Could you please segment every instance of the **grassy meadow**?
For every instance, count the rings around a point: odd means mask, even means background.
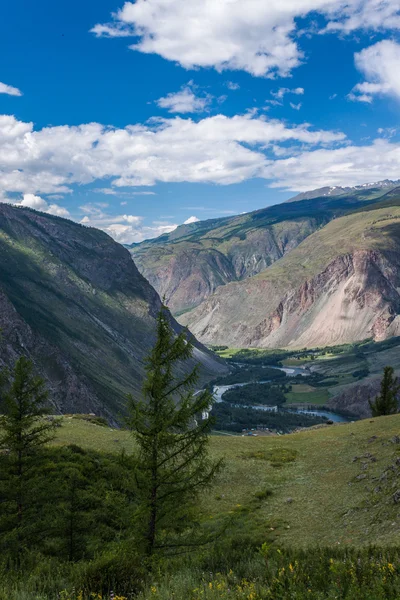
[[[400,445],[390,441],[400,433],[400,414],[338,425],[324,426],[289,435],[251,437],[216,435],[209,440],[213,458],[224,458],[225,466],[212,489],[202,500],[203,519],[219,519],[233,514],[239,526],[281,546],[305,548],[311,545],[343,545],[362,546],[370,544],[397,544],[400,530],[396,506],[389,503],[384,510],[370,505],[372,491],[377,485],[374,478],[379,477],[394,458],[400,455]],[[57,438],[53,444],[61,445],[75,443],[85,448],[108,453],[133,452],[133,443],[129,432],[100,426],[80,419],[64,417],[62,427],[57,429]],[[362,458],[371,453],[372,458]],[[360,474],[367,476],[358,480]]]
[[[104,549],[103,553],[89,561],[62,564],[45,557],[22,577],[4,563],[0,580],[0,600],[223,600],[303,600],[342,599],[353,600],[395,600],[400,598],[400,563],[398,507],[392,497],[397,488],[397,462],[400,458],[400,414],[338,425],[325,425],[288,435],[251,437],[214,435],[210,438],[211,458],[224,458],[224,466],[212,487],[201,498],[199,527],[220,532],[214,542],[190,554],[160,559],[149,572],[132,554],[126,541]],[[132,454],[135,449],[130,433],[99,424],[89,417],[64,416],[52,445],[59,447],[76,445],[86,450],[108,455]]]

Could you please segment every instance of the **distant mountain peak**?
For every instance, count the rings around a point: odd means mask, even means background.
[[[292,202],[304,200],[310,200],[315,198],[319,198],[327,196],[336,196],[362,190],[375,189],[389,189],[394,188],[400,185],[400,180],[392,180],[386,179],[376,182],[366,183],[351,187],[331,186],[327,186],[304,192],[297,195],[286,201],[288,202]]]

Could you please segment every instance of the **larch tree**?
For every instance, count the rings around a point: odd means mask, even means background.
[[[32,362],[23,356],[17,360],[11,373],[4,369],[0,374],[0,445],[1,453],[1,496],[0,529],[10,549],[14,548],[18,561],[35,520],[31,509],[35,503],[35,485],[40,469],[42,447],[53,438],[54,425],[43,417],[47,412],[46,403],[48,395],[43,379],[34,375]]]
[[[200,491],[209,487],[222,462],[210,460],[208,452],[209,435],[212,423],[209,413],[213,398],[208,390],[195,391],[195,385],[198,379],[197,367],[183,375],[179,375],[193,354],[193,345],[184,331],[176,336],[171,327],[166,307],[162,307],[157,318],[157,335],[155,344],[147,360],[142,400],[130,396],[128,421],[138,446],[135,473],[138,495],[138,509],[136,517],[136,537],[144,554],[149,557],[158,551],[177,552],[204,543],[204,538],[193,533],[194,508]]]
[[[387,366],[384,369],[384,374],[381,383],[380,394],[375,399],[375,401],[369,401],[370,408],[374,417],[394,414],[398,412],[398,401],[397,396],[400,391],[400,385],[397,377],[394,376],[394,371],[393,367]]]

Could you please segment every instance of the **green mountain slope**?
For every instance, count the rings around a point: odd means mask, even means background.
[[[257,346],[264,347],[311,347],[344,343],[371,337],[377,340],[400,333],[400,218],[399,195],[392,194],[374,207],[338,218],[307,238],[295,249],[256,276],[218,288],[215,293],[194,310],[182,316],[181,320],[204,342],[239,347]]]
[[[140,244],[133,244],[130,249],[140,271],[166,300],[174,313],[179,314],[198,305],[219,287],[233,281],[240,281],[259,273],[284,256],[311,234],[334,218],[358,207],[372,205],[383,192],[380,188],[348,190],[342,194],[307,198],[270,207],[235,217],[216,219],[181,226],[171,233]]]
[[[0,347],[0,365],[9,365],[22,353],[34,359],[36,368],[46,379],[51,391],[51,401],[58,412],[92,412],[117,417],[123,412],[127,392],[139,393],[144,372],[144,361],[154,337],[155,316],[160,306],[159,296],[138,271],[128,251],[100,231],[82,226],[67,220],[0,203],[0,328],[3,332]],[[198,344],[195,355],[203,364],[203,380],[226,368]],[[173,321],[175,329],[179,329],[178,323]]]

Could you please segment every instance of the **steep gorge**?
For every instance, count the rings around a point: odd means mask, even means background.
[[[0,204],[0,328],[2,332],[0,343],[0,366],[10,366],[18,356],[25,354],[33,360],[36,371],[45,378],[50,391],[50,400],[56,412],[93,412],[118,419],[124,412],[127,393],[140,394],[145,365],[145,360],[155,336],[155,317],[161,304],[159,296],[137,269],[128,251],[99,230],[85,227],[67,220],[26,209]],[[226,370],[225,366],[196,341],[195,356],[201,363],[201,377],[205,381]],[[171,316],[171,323],[177,332],[181,328]]]

